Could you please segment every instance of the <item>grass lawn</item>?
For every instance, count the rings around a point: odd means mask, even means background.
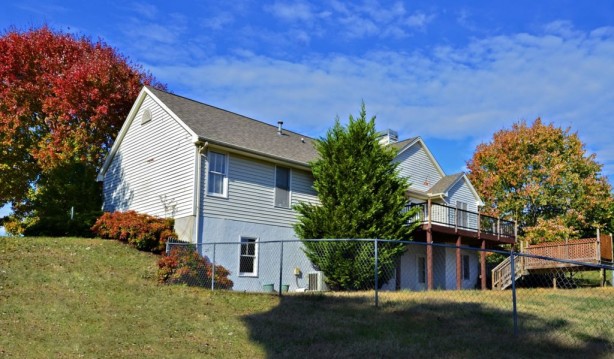
[[[614,290],[610,288],[586,288],[570,290],[524,289],[518,291],[519,336],[513,337],[510,291],[445,291],[381,293],[379,309],[373,306],[373,293],[274,296],[208,290],[181,286],[166,286],[156,284],[156,256],[139,252],[119,242],[72,238],[0,238],[0,357],[29,358],[117,357],[153,358],[330,357],[452,357],[456,358],[495,357],[567,357],[614,358]]]

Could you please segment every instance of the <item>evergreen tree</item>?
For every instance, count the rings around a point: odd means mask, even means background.
[[[319,158],[311,164],[315,186],[320,204],[299,203],[295,208],[299,214],[299,220],[294,228],[300,239],[382,239],[409,240],[415,225],[408,225],[415,211],[403,212],[406,204],[405,192],[409,185],[407,179],[398,176],[397,165],[393,160],[396,155],[395,149],[380,145],[375,127],[375,117],[367,120],[365,107],[363,102],[359,117],[355,119],[350,115],[347,127],[342,126],[337,118],[334,125],[323,138],[316,141]],[[342,242],[322,242],[304,241],[306,254],[317,267],[324,272],[329,288],[350,290],[372,289],[374,285],[374,249],[372,243],[346,241]],[[404,245],[396,243],[380,243],[378,247],[379,273],[380,284],[387,282],[392,276],[395,263],[404,250]]]

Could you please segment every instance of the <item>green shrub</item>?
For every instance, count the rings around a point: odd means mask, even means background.
[[[231,274],[226,268],[220,265],[213,266],[211,262],[206,258],[202,257],[192,246],[174,246],[168,255],[164,255],[158,262],[158,281],[161,283],[182,284],[186,284],[190,286],[211,287],[212,270],[215,268],[215,277],[214,288],[219,289],[232,289],[234,283],[227,277]]]
[[[124,212],[105,212],[96,222],[92,227],[92,231],[102,238],[107,239],[114,239],[128,243],[140,250],[159,253],[165,249],[166,241],[168,237],[176,237],[173,227],[174,223],[173,219],[157,217],[132,211]]]

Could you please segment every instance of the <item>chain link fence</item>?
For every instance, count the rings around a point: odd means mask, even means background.
[[[489,335],[507,337],[512,334],[526,339],[527,343],[539,341],[557,342],[563,345],[592,345],[614,354],[614,284],[612,264],[579,262],[513,252],[447,244],[380,240],[351,240],[263,241],[244,239],[240,242],[196,244],[168,242],[166,254],[178,258],[183,253],[197,253],[201,261],[200,267],[187,260],[188,269],[175,268],[185,276],[173,274],[170,281],[214,289],[294,295],[357,296],[364,298],[365,303],[389,310],[429,317],[434,321],[457,327],[460,332],[471,333],[480,328]]]

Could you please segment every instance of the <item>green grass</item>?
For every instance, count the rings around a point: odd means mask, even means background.
[[[139,252],[118,242],[71,238],[1,238],[0,243],[0,357],[55,358],[153,358],[330,357],[452,357],[456,358],[493,357],[614,357],[614,290],[610,288],[586,288],[570,290],[524,289],[518,291],[520,336],[512,337],[511,291],[445,291],[380,293],[380,308],[373,307],[373,293],[278,296],[206,290],[181,286],[158,285],[155,279],[157,256]]]

